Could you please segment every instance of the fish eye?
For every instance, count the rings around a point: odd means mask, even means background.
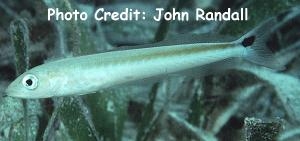
[[[27,74],[26,77],[25,75],[22,81],[23,86],[27,88],[28,89],[32,90],[36,88],[37,88],[38,84],[38,80],[37,77],[31,74]]]

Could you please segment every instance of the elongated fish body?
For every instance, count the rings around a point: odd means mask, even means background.
[[[26,72],[20,76],[10,84],[6,91],[7,95],[15,97],[26,98],[43,98],[59,96],[67,96],[89,94],[97,91],[101,89],[129,82],[166,74],[182,71],[216,62],[229,58],[236,57],[242,57],[256,63],[278,69],[278,65],[274,65],[272,56],[267,54],[266,59],[265,56],[268,51],[262,43],[265,39],[265,34],[257,33],[263,28],[267,28],[272,22],[268,21],[259,28],[257,28],[235,41],[222,43],[202,43],[156,46],[144,48],[106,52],[97,54],[71,58],[64,59],[57,61],[44,64],[36,67]],[[260,59],[265,59],[265,61]]]

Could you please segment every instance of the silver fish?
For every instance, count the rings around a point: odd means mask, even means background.
[[[230,58],[237,57],[241,57],[254,63],[274,69],[282,69],[281,65],[277,63],[272,54],[265,45],[270,29],[275,22],[274,19],[270,19],[258,26],[237,40],[229,42],[217,43],[194,43],[171,45],[154,46],[150,47],[108,52],[84,56],[69,58],[64,59],[48,63],[35,67],[16,78],[8,87],[6,91],[8,96],[23,98],[42,98],[80,95],[92,93],[104,88],[106,88],[129,82],[177,72],[203,66]]]

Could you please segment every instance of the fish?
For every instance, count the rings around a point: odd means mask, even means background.
[[[171,45],[163,44],[150,44],[146,47],[112,51],[63,59],[43,64],[35,67],[18,76],[8,87],[5,92],[8,96],[20,98],[31,99],[83,95],[97,92],[99,90],[111,87],[157,76],[161,76],[195,68],[199,68],[231,58],[242,58],[258,65],[278,70],[284,69],[276,59],[273,54],[268,48],[266,44],[268,38],[271,31],[271,27],[276,24],[274,19],[267,20],[236,40],[224,42],[203,42],[176,44]],[[223,65],[219,63],[219,69]]]

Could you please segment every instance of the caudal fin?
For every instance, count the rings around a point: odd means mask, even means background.
[[[245,49],[243,56],[245,59],[256,64],[262,65],[269,68],[277,70],[283,70],[284,68],[277,60],[274,55],[271,51],[267,46],[266,44],[269,36],[272,30],[272,28],[275,24],[275,19],[271,18],[259,25],[255,28],[243,36],[238,40],[238,43],[242,45]]]

